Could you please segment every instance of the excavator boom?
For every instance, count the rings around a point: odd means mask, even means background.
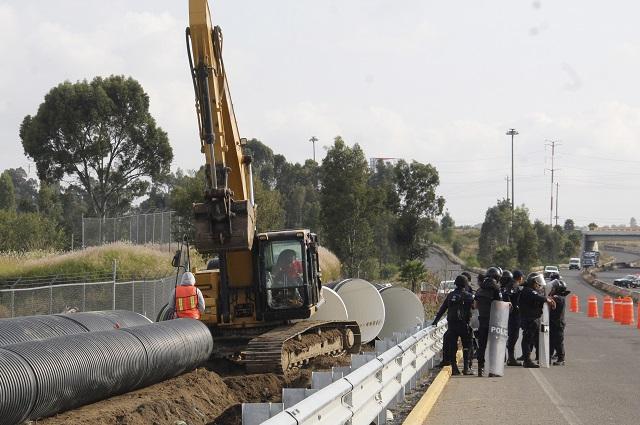
[[[201,144],[201,152],[205,155],[207,186],[202,202],[194,204],[195,232],[195,245],[201,253],[216,253],[228,251],[251,251],[255,233],[255,209],[253,195],[251,157],[243,154],[244,139],[240,139],[232,103],[222,55],[223,38],[220,28],[212,26],[210,11],[206,0],[189,0],[189,26],[186,31],[186,38],[190,69],[196,98],[196,106]]]

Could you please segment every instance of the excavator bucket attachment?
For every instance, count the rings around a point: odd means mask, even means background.
[[[248,200],[237,201],[222,198],[193,205],[195,230],[195,245],[199,252],[206,253],[248,250],[252,250],[255,221],[255,210]]]

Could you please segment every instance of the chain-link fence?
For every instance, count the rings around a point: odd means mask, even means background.
[[[34,315],[61,313],[74,310],[79,311],[111,310],[118,309],[134,311],[144,315],[154,321],[161,308],[166,304],[175,284],[175,275],[159,279],[118,281],[114,280],[77,283],[49,284],[45,286],[36,286],[24,287],[14,284],[12,288],[0,289],[0,318]]]
[[[82,222],[82,247],[95,246],[116,242],[129,242],[135,244],[149,244],[170,245],[176,241],[175,234],[172,226],[176,225],[173,211],[154,212],[137,214],[118,217],[107,218],[83,217]]]

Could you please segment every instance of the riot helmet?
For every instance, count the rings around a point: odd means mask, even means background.
[[[493,280],[499,281],[502,273],[500,269],[496,267],[491,267],[489,268],[488,268],[485,274],[485,277],[488,278],[495,279]]]
[[[514,280],[513,275],[509,270],[505,270],[502,274],[500,281],[501,286],[505,286],[513,284]]]
[[[525,285],[526,286],[533,289],[536,289],[536,287],[544,287],[546,283],[543,277],[540,273],[537,273],[533,272],[535,273],[530,273],[527,277]]]

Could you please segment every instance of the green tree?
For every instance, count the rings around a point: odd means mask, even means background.
[[[426,278],[427,272],[422,260],[409,260],[404,262],[400,268],[400,280],[411,287],[411,290],[415,293],[417,289],[417,284]]]
[[[260,232],[278,230],[284,228],[284,211],[282,207],[282,202],[280,193],[276,189],[270,190],[265,187],[263,182],[259,178],[255,178],[254,184],[255,198],[257,209],[257,230]]]
[[[0,251],[16,251],[23,252],[37,250],[62,249],[65,245],[65,238],[63,230],[59,227],[57,223],[38,213],[17,213],[13,211],[0,210],[0,234],[3,236],[0,239]]]
[[[440,222],[440,229],[442,237],[447,241],[451,242],[453,235],[455,224],[454,220],[450,215],[448,210],[443,216]]]
[[[370,224],[371,214],[367,182],[368,178],[368,166],[362,149],[356,144],[352,147],[347,146],[341,137],[336,137],[333,146],[328,150],[321,167],[321,189],[320,193],[321,217],[323,232],[323,241],[342,261],[344,270],[347,276],[358,276],[365,262],[369,259],[373,249],[373,234]]]
[[[495,252],[501,246],[507,245],[509,241],[509,236],[511,217],[511,203],[507,200],[501,200],[494,206],[489,208],[485,214],[485,219],[480,230],[478,259],[482,265],[487,266],[492,265]]]
[[[28,178],[26,171],[20,167],[15,169],[11,168],[5,170],[11,177],[15,189],[16,205],[17,212],[37,212],[37,205],[38,183],[34,178]]]
[[[574,231],[575,229],[575,224],[573,220],[571,219],[567,219],[564,223],[564,230],[568,232]]]
[[[443,197],[436,195],[436,189],[439,184],[439,176],[437,171],[431,164],[424,164],[414,161],[410,164],[402,160],[397,163],[395,168],[397,197],[399,201],[398,211],[399,215],[396,230],[396,237],[401,259],[412,259],[425,258],[429,243],[428,233],[435,228],[437,224],[435,220],[437,216],[441,215],[445,202]]]
[[[181,234],[186,234],[192,238],[194,234],[193,219],[193,203],[202,202],[204,198],[205,184],[205,172],[202,166],[198,171],[184,172],[178,168],[173,181],[173,185],[170,191],[170,203],[171,207],[176,213],[178,219],[175,231]]]
[[[0,176],[0,210],[11,211],[16,211],[16,202],[15,191],[14,187],[13,182],[9,173],[5,171]]]
[[[598,226],[596,223],[593,222],[588,224],[588,229],[591,231],[595,230],[599,227]]]
[[[452,250],[455,255],[458,256],[460,255],[463,249],[463,245],[462,243],[459,239],[455,239],[452,243]]]
[[[500,267],[504,269],[511,269],[515,268],[516,264],[516,257],[517,251],[511,246],[504,245],[497,248],[493,256],[492,264]]]
[[[40,179],[47,183],[59,182],[66,176],[77,181],[88,194],[94,213],[102,218],[108,213],[115,214],[129,207],[131,200],[144,194],[149,186],[144,177],[155,179],[168,172],[173,155],[167,135],[155,122],[149,111],[149,98],[139,83],[133,79],[122,76],[111,76],[107,78],[96,77],[90,82],[62,83],[50,90],[35,116],[25,116],[20,128],[20,136],[25,153],[35,161]]]
[[[59,185],[55,184],[47,184],[43,182],[41,185],[38,195],[38,211],[44,216],[57,223],[61,223],[63,220],[63,206],[61,200],[61,194]]]

